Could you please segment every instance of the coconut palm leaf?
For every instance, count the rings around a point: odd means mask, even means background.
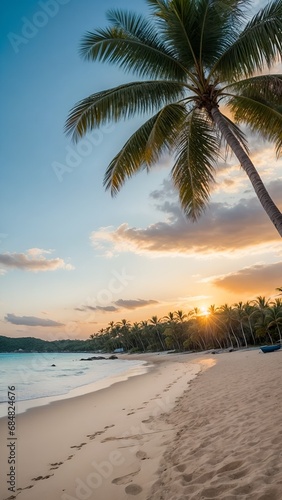
[[[82,41],[80,51],[81,56],[88,60],[94,60],[116,64],[124,71],[129,71],[141,77],[182,79],[185,74],[185,70],[178,61],[174,58],[172,53],[164,42],[159,37],[157,32],[146,19],[141,16],[137,16],[130,13],[126,13],[122,16],[119,11],[110,11],[109,17],[114,26],[104,29],[99,29],[94,32],[87,32]],[[159,64],[161,60],[163,64]]]
[[[218,59],[236,40],[238,36],[242,17],[245,13],[246,9],[249,5],[248,1],[229,0],[231,1],[214,0],[210,2],[203,0],[198,3],[200,34],[200,41],[199,45],[200,49],[199,58],[204,67],[209,68],[213,66]]]
[[[282,154],[282,106],[278,107],[273,105],[262,98],[256,98],[249,95],[242,95],[233,98],[229,104],[234,114],[234,119],[239,123],[245,123],[250,127],[252,131],[256,132],[266,139],[275,143],[276,147],[276,153],[278,157]]]
[[[164,151],[169,152],[176,141],[183,127],[187,113],[185,105],[176,103],[163,107],[157,115],[146,144],[146,148],[144,152],[145,160],[147,165],[150,166],[158,161],[161,155]]]
[[[137,114],[147,114],[155,111],[168,103],[177,99],[183,96],[183,87],[181,83],[165,81],[143,81],[125,84],[105,91],[96,93],[78,102],[70,112],[65,127],[67,133],[72,134],[73,139],[76,141],[88,131],[110,121],[116,122],[121,119],[127,119]]]
[[[276,74],[271,75],[263,75],[241,80],[225,87],[225,90],[230,90],[233,94],[238,95],[243,94],[241,95],[257,96],[278,106],[282,105],[282,75]]]
[[[219,75],[227,81],[234,81],[243,76],[247,77],[252,76],[253,73],[262,71],[266,64],[269,68],[277,59],[281,59],[282,47],[282,0],[274,0],[260,10],[247,24],[245,28],[238,37],[237,41],[229,47],[215,65],[212,72],[214,75]]]
[[[130,178],[139,171],[149,167],[153,162],[157,162],[163,153],[168,152],[175,143],[177,135],[179,135],[186,113],[184,106],[176,104],[172,104],[163,108],[160,112],[146,122],[131,136],[122,149],[111,162],[106,171],[104,179],[104,187],[111,190],[111,194],[114,195],[120,190],[126,179]]]
[[[202,111],[198,110],[193,110],[189,115],[180,137],[177,152],[177,158],[172,170],[172,177],[174,184],[178,191],[181,205],[186,215],[194,220],[196,220],[206,208],[210,193],[210,186],[214,181],[214,166],[219,154],[219,142],[212,125]]]

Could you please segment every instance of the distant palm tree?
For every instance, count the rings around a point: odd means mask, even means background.
[[[186,314],[181,310],[179,310],[175,312],[176,321],[181,322],[179,323],[183,323],[187,318],[187,314]]]
[[[244,320],[246,319],[246,315],[244,305],[242,301],[238,302],[239,303],[234,304],[234,315],[235,319],[239,322],[242,335],[244,340],[245,346],[246,347],[248,347],[248,344],[244,328]]]
[[[175,321],[176,321],[176,319],[175,312],[171,312],[171,311],[165,316],[164,316],[163,320],[169,323],[171,323]]]
[[[244,304],[244,306],[245,320],[247,321],[250,331],[253,343],[254,344],[256,343],[254,335],[253,326],[252,320],[256,313],[256,310],[254,306],[248,301]]]
[[[172,180],[178,192],[182,208],[189,218],[195,221],[207,206],[211,186],[214,181],[215,166],[221,154],[222,141],[233,151],[250,180],[260,202],[279,233],[282,237],[282,214],[272,200],[250,158],[245,135],[237,124],[246,124],[255,132],[275,143],[278,157],[282,150],[282,75],[261,74],[265,68],[269,68],[282,57],[282,0],[273,0],[247,22],[247,8],[251,6],[249,0],[145,0],[151,9],[152,22],[141,15],[114,9],[108,12],[109,27],[87,33],[82,41],[81,54],[86,60],[109,62],[142,79],[93,94],[76,104],[70,112],[66,124],[66,130],[76,141],[90,131],[108,122],[114,122],[140,114],[149,118],[128,140],[107,168],[103,184],[115,195],[126,180],[145,168],[149,170],[160,158],[163,153],[174,154]]]
[[[165,346],[163,341],[161,333],[160,334],[159,323],[160,325],[162,321],[163,320],[159,319],[155,314],[149,321],[153,326],[156,333],[161,347],[163,351],[165,350]]]
[[[233,326],[234,320],[234,311],[232,307],[227,304],[223,304],[219,309],[221,314],[221,319],[227,327],[227,333],[230,343],[231,347],[233,347],[232,336],[231,338],[230,332],[231,332],[236,342],[238,348],[240,348],[240,345],[239,340],[235,332],[235,330]],[[213,316],[216,312],[216,311],[212,312]]]
[[[279,336],[279,340],[281,344],[282,342],[282,307],[277,305],[273,305],[273,306],[268,308],[266,312],[266,319],[268,322],[268,329],[270,329],[274,327],[277,329]]]

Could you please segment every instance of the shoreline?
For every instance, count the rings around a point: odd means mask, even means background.
[[[3,500],[14,496],[20,500],[72,500],[97,499],[113,498],[120,500],[126,496],[124,488],[131,485],[131,478],[147,460],[142,451],[142,447],[149,438],[156,448],[156,456],[149,461],[150,473],[157,468],[161,455],[158,443],[160,433],[169,437],[174,431],[163,424],[159,430],[154,430],[154,421],[162,414],[170,411],[189,383],[201,369],[196,359],[204,356],[185,355],[138,355],[138,359],[146,361],[150,367],[146,372],[97,391],[67,399],[53,402],[48,405],[30,409],[16,416],[17,457],[16,472],[16,492],[12,493],[8,491],[1,492]],[[0,458],[0,470],[7,473],[7,451],[2,447]],[[0,434],[2,443],[7,439],[7,419],[3,418],[0,421]],[[142,488],[142,495],[146,495],[154,479]],[[134,359],[130,356],[123,355],[123,359]]]
[[[17,406],[17,414],[21,414],[31,409],[52,404],[52,403],[81,396],[104,389],[119,382],[126,381],[128,378],[140,375],[147,372],[150,368],[149,363],[144,360],[142,364],[128,368],[123,371],[116,374],[110,375],[94,382],[75,387],[67,392],[62,394],[46,396],[23,400],[18,400],[16,404]],[[0,402],[0,420],[6,417],[6,412],[7,402]]]

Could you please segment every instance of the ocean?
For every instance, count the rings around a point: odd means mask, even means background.
[[[17,413],[21,413],[32,407],[41,406],[50,402],[91,392],[110,385],[120,380],[125,380],[129,377],[146,372],[147,368],[146,362],[137,360],[123,360],[119,359],[111,360],[81,361],[81,358],[87,358],[98,355],[90,353],[0,353],[0,418],[7,415],[7,404],[9,387],[16,387],[11,392],[15,393]]]

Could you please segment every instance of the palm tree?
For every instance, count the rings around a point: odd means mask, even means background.
[[[246,318],[245,306],[242,301],[238,302],[239,303],[234,304],[234,310],[235,316],[234,314],[235,319],[239,322],[241,331],[243,338],[245,346],[246,347],[248,347],[248,344],[245,331],[244,328],[244,321]]]
[[[272,305],[274,306],[268,308],[266,312],[266,319],[268,322],[268,329],[274,328],[277,329],[279,336],[279,342],[282,343],[282,307],[278,305]]]
[[[251,304],[250,301],[247,301],[247,302],[243,304],[244,316],[243,320],[244,319],[247,322],[250,332],[254,346],[256,343],[255,337],[254,335],[254,331],[253,326],[254,328],[253,322],[254,318],[257,314],[257,311],[254,305]]]
[[[216,322],[219,328],[219,324],[224,326],[224,330],[226,333],[231,346],[233,349],[233,345],[232,338],[230,332],[231,332],[237,344],[237,347],[240,348],[240,344],[233,325],[234,321],[234,312],[232,308],[227,304],[223,304],[220,308],[216,308],[213,304],[209,309],[210,314],[209,318],[211,318],[214,323]],[[221,327],[222,332],[222,326]],[[227,326],[227,331],[226,329]]]
[[[282,237],[282,214],[272,200],[249,156],[246,137],[237,124],[246,124],[254,132],[275,143],[277,156],[282,152],[282,75],[262,74],[266,67],[270,67],[282,57],[282,0],[273,0],[256,14],[253,18],[246,22],[247,10],[250,6],[250,0],[145,0],[151,10],[152,20],[130,12],[113,9],[108,12],[109,27],[86,33],[81,43],[81,54],[84,59],[111,63],[141,79],[95,93],[77,103],[70,112],[66,124],[66,130],[76,142],[88,132],[104,124],[130,118],[138,114],[145,116],[147,120],[127,141],[121,150],[110,163],[105,173],[104,184],[115,195],[127,179],[145,168],[149,170],[165,152],[174,155],[174,163],[171,173],[173,182],[178,192],[182,208],[189,218],[196,220],[206,208],[214,179],[215,167],[220,156],[222,142],[233,151],[250,180],[260,202],[279,233]]]
[[[187,318],[187,314],[186,314],[181,310],[179,310],[175,312],[176,321],[181,322],[179,323],[183,323]]]
[[[154,331],[156,332],[158,339],[158,340],[163,351],[165,350],[165,346],[162,338],[162,334],[160,333],[159,326],[161,323],[161,319],[160,319],[155,315],[150,318],[149,321],[152,326],[153,324]]]

